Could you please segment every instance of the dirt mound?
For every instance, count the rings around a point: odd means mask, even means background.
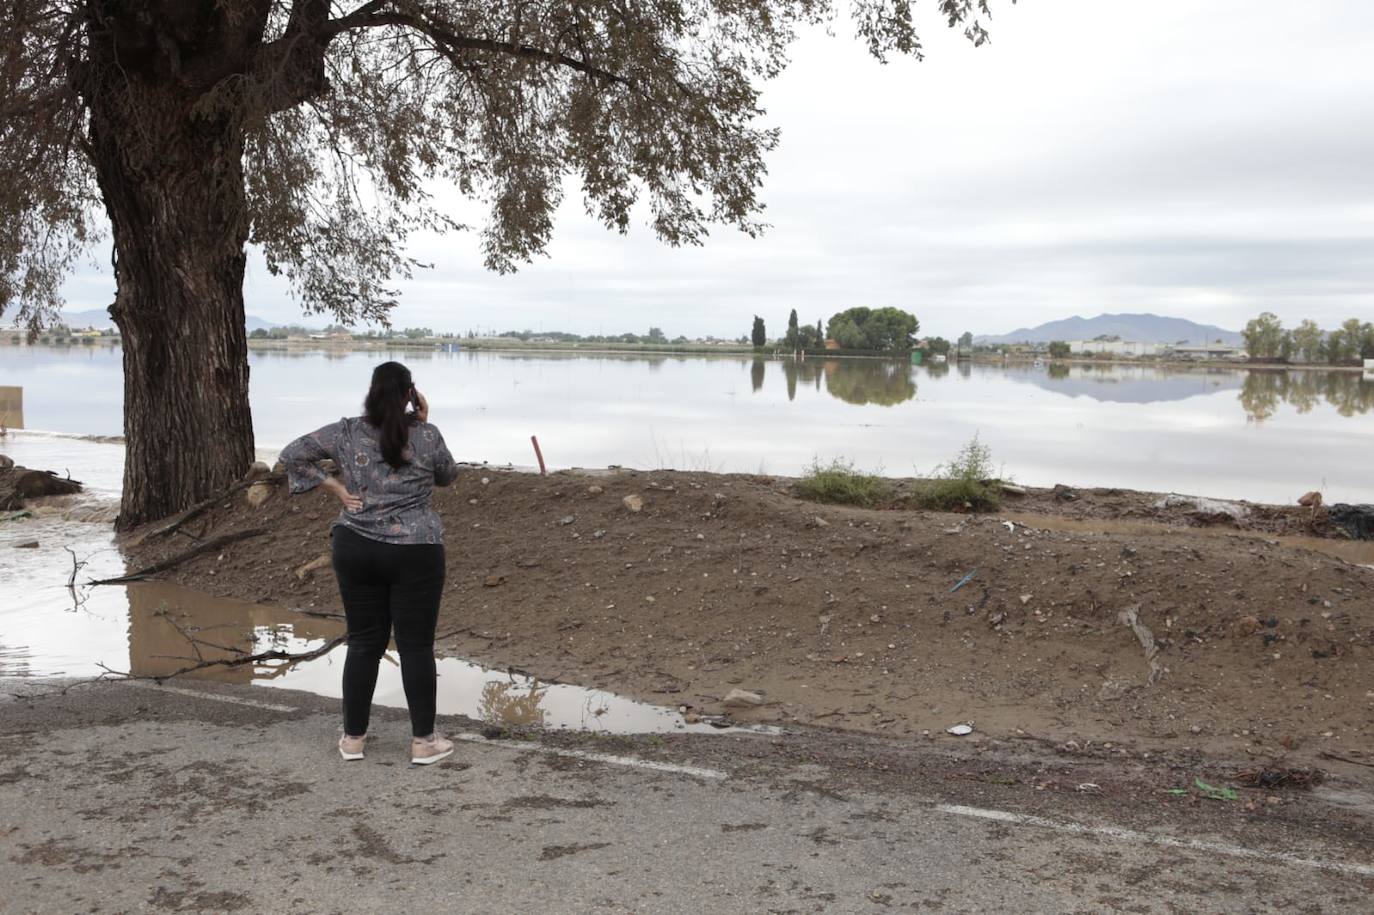
[[[1045,523],[1018,523],[1001,516],[842,508],[798,501],[782,479],[688,473],[528,474],[471,469],[436,499],[447,528],[450,573],[439,630],[467,627],[441,650],[492,666],[511,665],[536,675],[717,713],[735,687],[762,695],[765,705],[729,711],[743,720],[798,721],[919,736],[971,721],[977,733],[1003,733],[1085,743],[1187,746],[1266,756],[1373,751],[1374,669],[1374,570],[1248,532],[1176,530],[1142,521],[1187,507],[1149,509],[1159,495],[1092,490],[1073,500],[1056,499],[1051,490],[1029,492],[1006,508],[1048,515]],[[310,609],[338,609],[337,589],[324,555],[337,503],[319,491],[293,498],[274,480],[274,493],[255,508],[238,492],[172,534],[129,540],[130,567],[160,563],[198,542],[231,538],[162,575],[216,594]],[[1240,525],[1302,533],[1310,512],[1250,505]],[[1137,522],[1127,533],[1051,530],[1053,521],[1109,517],[1112,505]],[[266,533],[229,542],[254,528]]]

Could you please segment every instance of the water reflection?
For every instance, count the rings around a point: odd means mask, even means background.
[[[24,429],[23,400],[23,388],[19,386],[6,386],[0,385],[0,430],[9,429]]]
[[[1044,367],[1022,366],[977,366],[979,373],[996,373],[1016,382],[1034,385],[1056,393],[1074,397],[1085,397],[1104,402],[1141,404],[1183,400],[1241,387],[1244,370],[1207,368],[1192,369],[1167,367],[1108,364],[1066,365],[1059,362]]]
[[[251,352],[253,419],[258,445],[269,452],[317,424],[357,413],[371,367],[389,357],[411,362],[452,449],[463,461],[526,464],[533,459],[528,440],[536,433],[551,466],[702,467],[731,472],[799,473],[815,459],[841,456],[900,475],[947,461],[960,444],[978,433],[1017,479],[1034,486],[1063,482],[1153,490],[1179,490],[1226,498],[1283,501],[1319,485],[1348,502],[1374,499],[1366,458],[1374,428],[1351,417],[1368,416],[1374,383],[1355,373],[1308,372],[1252,373],[1241,367],[1165,367],[1145,365],[1010,366],[963,363],[915,367],[901,362],[825,358],[756,360],[751,354],[721,356],[399,350],[343,352]],[[0,360],[0,385],[23,385],[26,426],[83,433],[120,432],[121,367],[118,352],[11,346]],[[43,464],[81,479],[72,453],[45,457]]]
[[[872,360],[830,360],[824,364],[827,391],[834,397],[847,403],[859,405],[872,404],[891,406],[913,399],[917,391],[912,367],[906,363]]]
[[[1368,413],[1374,406],[1374,383],[1354,373],[1303,371],[1250,371],[1245,377],[1239,397],[1248,421],[1260,423],[1273,417],[1281,404],[1289,404],[1300,414],[1306,414],[1323,402],[1332,406],[1341,417],[1352,417]]]

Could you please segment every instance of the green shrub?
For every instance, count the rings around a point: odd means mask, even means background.
[[[819,502],[854,505],[867,507],[882,501],[889,495],[889,485],[883,478],[856,470],[852,462],[836,458],[825,466],[816,461],[797,483],[797,492],[800,497]]]
[[[920,482],[916,487],[915,498],[920,507],[939,510],[961,510],[988,511],[998,508],[1001,496],[1001,481],[997,479],[990,448],[980,442],[976,433],[951,462],[936,467],[931,478]]]

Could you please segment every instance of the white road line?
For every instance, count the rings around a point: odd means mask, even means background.
[[[189,697],[240,705],[271,711],[284,712],[293,712],[298,711],[295,707],[226,695],[155,684],[149,681],[129,680],[130,684],[163,692],[172,693]]]
[[[1123,841],[1214,853],[1240,858],[1288,864],[1367,877],[1374,877],[1374,865],[1312,859],[1289,853],[1262,851],[1223,843],[1144,832],[1120,827],[1087,825],[998,810],[946,804],[936,804],[935,809],[940,812],[958,816],[990,820],[1016,825],[1037,827],[1076,835],[1103,836]]]
[[[580,750],[549,747],[538,743],[504,740],[490,741],[476,733],[461,733],[452,735],[455,740],[479,743],[511,750],[540,751],[556,755],[613,765],[629,767],[714,780],[728,779],[728,773],[718,770],[692,766],[645,760],[633,757],[596,753]]]

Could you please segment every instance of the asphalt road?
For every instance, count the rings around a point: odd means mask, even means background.
[[[104,683],[56,691],[50,683],[0,682],[0,912],[274,911],[633,912],[1370,912],[1374,902],[1374,828],[1368,812],[1344,813],[1355,825],[1330,835],[1288,820],[1164,820],[1113,802],[1091,805],[1021,789],[1034,811],[963,790],[956,761],[890,745],[881,752],[911,765],[863,765],[864,749],[817,735],[608,738],[557,736],[532,740],[464,740],[450,762],[425,769],[407,765],[408,729],[400,713],[379,709],[366,761],[344,763],[336,756],[336,702],[301,693],[181,682],[176,692],[148,684]]]

